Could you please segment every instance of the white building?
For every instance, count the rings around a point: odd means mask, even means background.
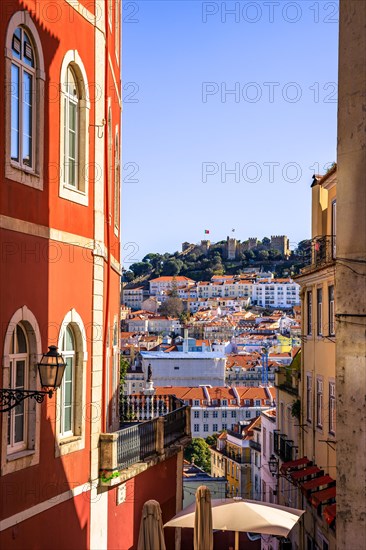
[[[252,492],[251,498],[255,500],[262,500],[261,485],[261,445],[262,441],[261,424],[261,417],[260,420],[253,428],[253,437],[249,443],[251,451],[251,458]]]
[[[183,400],[186,405],[191,405],[191,425],[192,437],[204,437],[226,430],[234,430],[237,423],[248,424],[252,420],[260,416],[261,412],[273,407],[275,390],[271,387],[263,387],[251,388],[247,387],[237,388],[204,385],[199,387],[187,387],[179,386],[159,387],[155,384],[156,394],[163,395],[170,393]],[[154,381],[154,370],[152,366],[152,376]]]
[[[218,386],[225,386],[225,376],[226,358],[225,354],[218,352],[203,351],[195,352],[174,351],[170,352],[160,351],[142,351],[141,354],[143,370],[146,374],[148,365],[151,364],[155,386],[197,386],[209,383]]]
[[[267,308],[275,308],[288,309],[300,304],[300,297],[299,293],[300,289],[300,285],[296,283],[291,279],[277,279],[269,280],[256,283],[253,286],[252,303]]]
[[[160,316],[150,317],[148,320],[148,333],[169,333],[173,332],[176,333],[180,333],[182,326],[178,318],[171,318]]]
[[[170,318],[159,316],[143,316],[137,316],[132,319],[127,319],[126,322],[129,332],[138,332],[161,333],[180,333],[182,327],[179,319],[174,318]]]
[[[178,288],[185,287],[190,285],[194,285],[195,281],[189,278],[182,276],[174,276],[176,277],[168,276],[162,276],[149,281],[150,295],[159,295],[166,292],[170,290],[175,286]]]
[[[144,300],[144,292],[143,287],[138,287],[132,288],[124,287],[122,290],[122,300],[124,305],[131,308],[133,310],[137,310],[141,309],[142,303]]]

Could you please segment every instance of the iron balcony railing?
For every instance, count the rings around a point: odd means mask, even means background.
[[[334,262],[336,258],[336,235],[321,235],[323,236],[318,236],[310,240],[307,246],[303,249],[301,253],[305,270],[307,271],[312,268],[316,268]]]
[[[279,443],[280,431],[278,430],[274,430],[273,434],[274,436],[274,453],[277,455],[279,455],[279,447],[280,449]]]
[[[173,395],[145,395],[138,394],[134,395],[126,395],[121,397],[120,402],[120,423],[121,427],[132,422],[142,422],[161,416],[165,415],[183,406],[183,402]]]
[[[279,432],[279,430],[274,430],[274,452],[283,462],[287,462],[291,461],[295,459],[295,450],[296,448],[293,441],[288,439],[288,436]]]
[[[218,452],[222,455],[232,460],[238,464],[249,464],[251,460],[250,459],[250,455],[243,455],[240,453],[236,453],[232,451],[228,451],[224,449]]]
[[[104,481],[112,479],[115,474],[131,466],[160,456],[167,452],[169,447],[179,441],[186,445],[191,437],[190,418],[190,408],[179,399],[172,395],[163,396],[159,395],[146,396],[142,395],[132,395],[121,398],[121,425],[118,431],[112,433],[100,434],[100,467]]]
[[[251,448],[259,452],[261,451],[261,444],[253,440],[250,440],[249,443],[250,448]]]
[[[165,415],[164,420],[164,448],[174,443],[182,437],[185,432],[186,420],[186,406],[181,407]]]
[[[136,463],[144,461],[147,458],[155,454],[157,450],[156,446],[157,438],[157,418],[140,424],[132,425],[122,429],[117,432],[118,436],[117,443],[117,459],[118,469],[124,469]]]

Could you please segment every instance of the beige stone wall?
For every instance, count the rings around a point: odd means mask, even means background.
[[[337,334],[336,355],[337,425],[337,548],[363,548],[366,540],[366,436],[365,432],[366,416],[366,266],[366,141],[365,133],[366,119],[365,95],[366,85],[366,2],[358,0],[341,0],[340,9],[339,84],[338,125],[338,175],[337,254],[336,293]]]

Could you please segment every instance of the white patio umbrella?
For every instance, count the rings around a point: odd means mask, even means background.
[[[255,501],[240,499],[215,499],[211,501],[212,505],[212,524],[214,530],[225,530],[239,532],[249,532],[281,536],[286,537],[304,512],[304,511],[275,504],[271,504],[259,501]],[[195,507],[194,503],[179,513],[171,520],[164,525],[164,527],[181,527],[194,528]],[[238,550],[238,536],[235,536],[235,543],[236,550]]]
[[[154,500],[148,500],[143,506],[137,550],[166,550],[163,528],[160,504]]]

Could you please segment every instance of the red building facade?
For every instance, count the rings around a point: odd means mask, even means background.
[[[120,138],[121,134],[120,37],[121,4],[119,0],[7,0],[0,3],[0,46],[4,56],[0,66],[0,123],[4,131],[0,133],[0,261],[0,389],[41,390],[37,364],[50,345],[57,346],[67,364],[60,389],[40,404],[29,398],[8,412],[0,412],[0,547],[9,550],[90,549],[131,550],[136,547],[143,503],[152,497],[160,502],[165,523],[182,507],[182,483],[183,447],[190,439],[189,410],[183,403],[172,398],[163,415],[127,427],[119,413],[119,380],[120,362],[119,339],[120,275]],[[170,529],[166,536],[168,549],[179,548],[179,534]]]
[[[120,121],[121,117],[120,56],[120,2],[76,0],[52,2],[33,0],[7,0],[0,5],[0,50],[5,53],[0,64],[0,80],[6,84],[0,88],[0,124],[4,130],[0,136],[0,208],[1,280],[0,320],[0,388],[41,389],[36,364],[50,345],[57,345],[67,364],[61,388],[41,405],[29,398],[10,412],[0,414],[1,473],[0,478],[0,548],[107,548],[107,494],[101,494],[99,488],[99,433],[118,429],[118,421],[120,250]]]

